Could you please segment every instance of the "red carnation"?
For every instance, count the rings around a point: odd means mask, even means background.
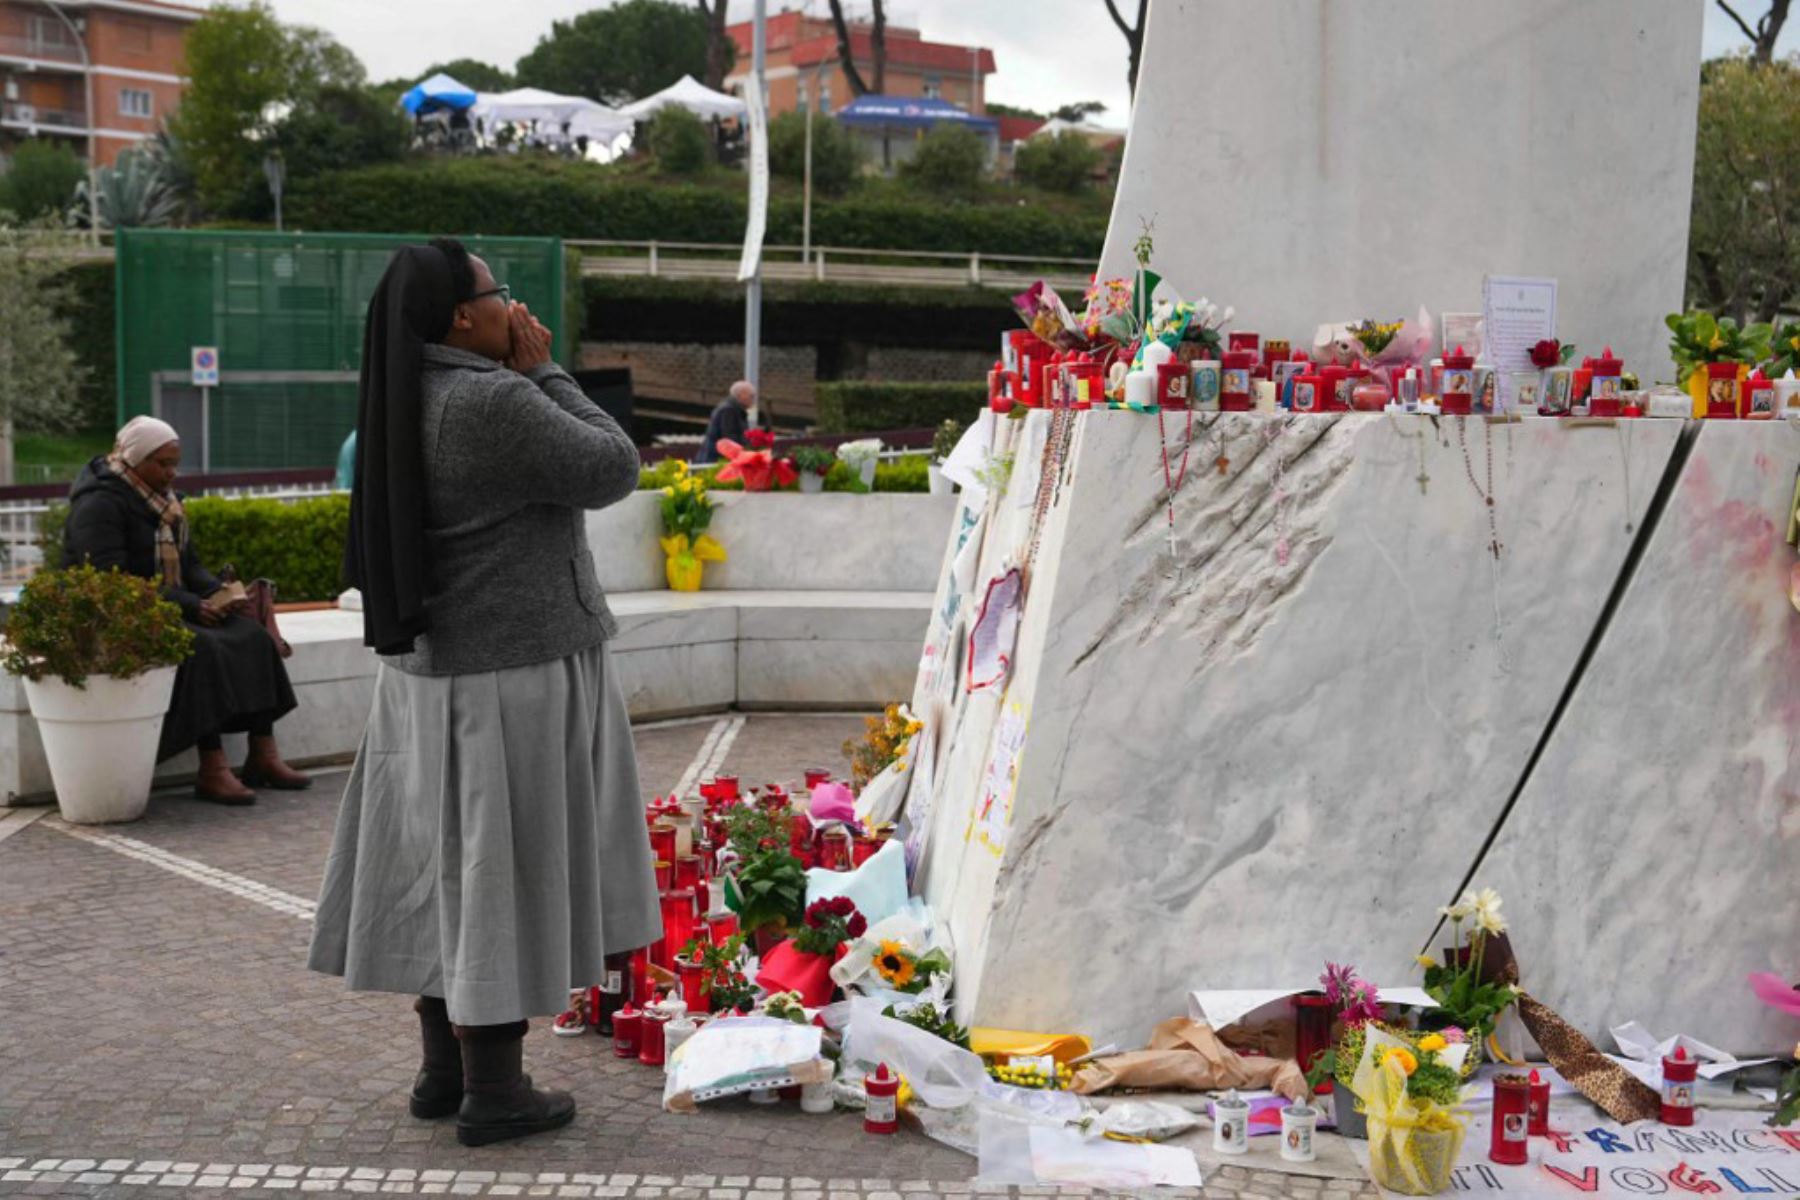
[[[771,449],[775,445],[776,437],[770,432],[763,429],[754,429],[747,431],[745,441],[753,449]]]
[[[867,930],[867,922],[859,912],[851,916],[847,924],[847,930],[851,938],[861,938]]]
[[[1561,343],[1556,339],[1545,339],[1537,342],[1529,353],[1533,365],[1542,370],[1557,366],[1561,363]]]

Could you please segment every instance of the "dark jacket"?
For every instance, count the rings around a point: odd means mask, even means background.
[[[158,517],[130,483],[114,474],[103,457],[94,458],[82,471],[71,488],[69,516],[64,530],[63,567],[89,563],[102,570],[114,567],[143,578],[158,579],[161,574],[155,544]],[[163,597],[177,604],[190,622],[198,619],[202,599],[215,593],[222,584],[202,566],[191,538],[182,555],[182,587],[162,589]]]
[[[479,355],[436,344],[425,346],[421,400],[427,578],[425,604],[429,622],[414,651],[385,661],[415,676],[476,674],[558,660],[599,643],[616,632],[588,544],[584,510],[603,508],[634,493],[639,479],[640,456],[630,437],[558,366],[548,363],[522,375]]]
[[[699,463],[709,463],[719,460],[717,442],[727,439],[742,444],[749,428],[747,411],[733,399],[728,397],[713,410],[700,451],[695,461]]]

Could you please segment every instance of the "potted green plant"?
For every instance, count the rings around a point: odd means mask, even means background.
[[[753,856],[740,862],[735,872],[726,876],[725,891],[727,906],[738,915],[741,929],[754,940],[759,956],[764,956],[786,937],[789,927],[799,920],[804,909],[807,876],[801,861],[791,853],[785,841],[778,846],[762,849]]]
[[[837,460],[835,453],[828,447],[813,445],[802,445],[793,450],[791,458],[797,471],[800,491],[807,494],[817,494],[823,491],[826,474]]]
[[[1747,367],[1768,358],[1773,330],[1769,324],[1754,324],[1741,327],[1731,317],[1717,318],[1712,313],[1697,311],[1666,315],[1665,323],[1671,331],[1670,352],[1677,368],[1679,384],[1694,397],[1694,417],[1706,416],[1708,391],[1713,380],[1730,381],[1734,390],[1736,381]]]
[[[952,418],[941,423],[934,434],[931,459],[928,469],[929,493],[934,495],[948,494],[954,489],[951,481],[943,474],[941,466],[954,450],[963,435],[965,427],[962,423]]]
[[[71,823],[90,824],[136,820],[145,811],[151,787],[162,720],[168,709],[178,666],[192,653],[193,637],[176,605],[162,599],[155,582],[119,571],[80,567],[39,572],[26,584],[6,623],[5,670],[21,679],[42,740],[62,816]]]

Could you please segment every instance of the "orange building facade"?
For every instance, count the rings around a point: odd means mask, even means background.
[[[765,54],[770,116],[812,108],[818,113],[834,113],[855,98],[839,56],[837,36],[831,20],[787,11],[767,17]],[[994,54],[987,48],[926,41],[918,29],[889,25],[885,31],[886,59],[884,93],[892,96],[940,98],[978,115],[985,114],[986,78],[995,72]],[[741,93],[748,84],[752,62],[752,24],[744,21],[727,28],[737,47],[736,67],[725,82],[726,90]],[[874,89],[870,26],[864,22],[849,25],[853,60],[866,85]]]
[[[99,163],[112,164],[123,150],[153,137],[180,101],[184,87],[184,43],[187,29],[204,14],[201,9],[147,0],[0,0],[0,148],[8,152],[28,137],[47,137],[62,141],[85,157],[91,129]],[[88,113],[86,81],[92,75],[93,113]]]

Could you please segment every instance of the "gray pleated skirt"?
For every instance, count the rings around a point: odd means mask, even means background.
[[[607,645],[603,643],[559,661],[488,673],[428,678],[381,666],[365,738],[343,798],[320,897],[309,963],[311,969],[344,977],[350,989],[441,996],[457,1025],[494,1025],[565,1010],[570,989],[601,981],[605,954],[633,950],[660,938],[660,911],[646,835],[630,725]]]

